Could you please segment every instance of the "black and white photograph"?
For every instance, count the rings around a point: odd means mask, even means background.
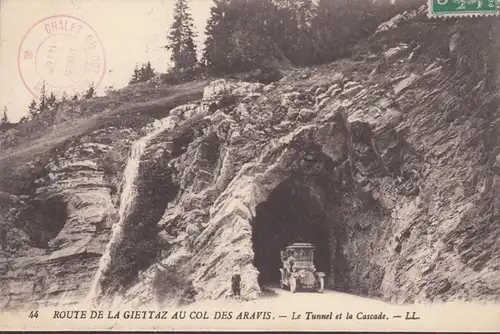
[[[0,322],[0,330],[325,330],[329,331],[384,330],[500,331],[500,23],[498,0],[0,0]]]

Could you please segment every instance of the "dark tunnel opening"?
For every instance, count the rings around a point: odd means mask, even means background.
[[[316,183],[306,181],[298,177],[291,177],[282,183],[271,193],[266,201],[257,206],[256,215],[252,223],[252,236],[254,255],[254,265],[259,271],[259,282],[260,286],[279,284],[280,274],[279,268],[283,268],[279,252],[287,246],[299,242],[311,243],[315,245],[314,262],[317,271],[330,273],[330,253],[328,220],[326,212],[323,207],[326,195],[324,189]]]

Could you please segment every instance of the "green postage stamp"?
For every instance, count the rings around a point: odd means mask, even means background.
[[[457,16],[483,16],[498,15],[498,0],[429,0],[429,16],[433,17],[442,16],[456,17]]]

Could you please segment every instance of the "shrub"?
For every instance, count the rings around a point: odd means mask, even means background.
[[[156,74],[149,61],[146,63],[142,64],[142,65],[139,69],[137,66],[134,68],[134,72],[130,81],[128,82],[131,84],[148,81],[156,76]]]
[[[159,303],[163,303],[169,300],[172,301],[176,300],[181,304],[193,302],[196,293],[188,275],[182,270],[180,266],[175,267],[171,266],[166,269],[157,271],[153,279],[152,286],[154,295]]]
[[[280,80],[283,76],[281,71],[275,66],[267,65],[269,66],[264,66],[242,74],[231,75],[228,77],[235,79],[250,82],[257,82],[265,84],[269,84],[276,81]]]
[[[206,78],[206,72],[204,68],[200,67],[189,69],[175,69],[177,68],[172,69],[168,72],[160,76],[160,80],[164,83],[172,85],[175,85],[197,80]]]
[[[103,288],[107,294],[113,294],[124,288],[130,287],[138,276],[139,271],[145,269],[152,264],[157,255],[158,247],[155,232],[143,226],[145,224],[137,224],[142,226],[136,227],[134,231],[126,231],[127,237],[117,242],[113,247],[110,254],[112,261],[108,270],[103,275],[101,282]]]
[[[105,95],[110,95],[116,93],[116,89],[111,85],[107,86],[106,86],[104,91]]]
[[[107,177],[112,177],[116,175],[121,171],[124,164],[127,158],[128,153],[124,145],[119,145],[118,147],[110,151],[105,154],[102,160],[102,167]]]

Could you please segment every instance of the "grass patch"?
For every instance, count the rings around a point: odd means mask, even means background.
[[[156,96],[155,100],[127,103],[125,96],[131,98],[129,94],[122,93],[108,98],[108,102],[114,105],[115,109],[66,121],[48,128],[31,128],[29,123],[21,124],[18,128],[9,130],[11,135],[16,138],[14,146],[0,152],[0,190],[8,183],[17,183],[16,180],[9,180],[13,173],[23,176],[29,167],[23,165],[38,157],[47,160],[47,155],[59,147],[64,146],[66,142],[96,130],[112,126],[120,128],[129,127],[142,127],[157,118],[166,117],[170,110],[178,106],[201,98],[206,82],[196,82],[169,88],[162,93],[169,92],[168,96],[157,97],[158,92],[147,95],[146,99]],[[134,87],[134,91],[139,93],[146,89],[146,85],[136,84],[143,88]],[[104,103],[101,98],[98,103]],[[128,87],[125,91],[132,89]]]

